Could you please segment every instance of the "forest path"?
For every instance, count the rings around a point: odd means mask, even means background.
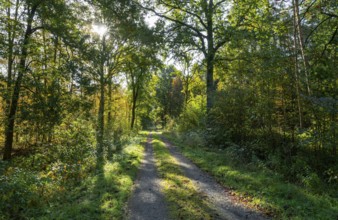
[[[145,149],[144,156],[136,181],[134,185],[134,190],[132,195],[128,202],[127,212],[127,219],[132,220],[148,220],[152,219],[161,220],[165,220],[169,219],[169,213],[168,215],[167,205],[165,201],[164,196],[161,191],[160,181],[161,181],[157,173],[152,144],[151,143],[152,139],[150,134],[145,145]]]
[[[250,219],[260,220],[267,219],[261,215],[261,214],[247,208],[242,205],[235,202],[233,198],[225,188],[216,182],[214,178],[199,168],[193,163],[185,157],[180,153],[178,151],[175,146],[170,143],[165,137],[161,137],[166,146],[169,150],[173,157],[178,161],[179,165],[185,176],[189,178],[197,188],[197,189],[212,205],[217,211],[219,216],[223,219],[235,220]]]

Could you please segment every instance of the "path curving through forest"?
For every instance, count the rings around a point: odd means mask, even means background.
[[[144,156],[136,181],[134,185],[134,190],[132,195],[128,202],[127,211],[127,219],[132,220],[148,220],[152,219],[157,220],[169,220],[169,216],[166,203],[163,195],[161,189],[160,183],[161,181],[158,175],[154,158],[153,148],[151,143],[152,139],[150,134],[145,145],[145,149]]]

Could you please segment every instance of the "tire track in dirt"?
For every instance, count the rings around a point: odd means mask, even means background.
[[[133,193],[128,202],[127,211],[127,219],[132,220],[148,220],[152,219],[157,220],[169,220],[168,208],[163,194],[162,193],[160,184],[161,180],[158,176],[154,157],[151,134],[150,134],[145,145],[144,157],[138,173],[138,176],[135,182],[134,187]]]
[[[171,154],[178,162],[180,167],[187,178],[188,177],[192,182],[196,187],[197,185],[197,190],[211,203],[213,207],[218,213],[221,219],[236,220],[248,219],[251,220],[263,220],[267,219],[263,215],[259,213],[254,210],[251,210],[238,203],[234,202],[232,198],[224,187],[219,184],[212,176],[203,171],[188,159],[181,154],[166,138],[162,137],[162,141],[165,143]]]

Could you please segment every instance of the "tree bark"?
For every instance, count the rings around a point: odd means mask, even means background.
[[[301,104],[300,95],[300,80],[299,73],[298,54],[298,38],[297,29],[298,23],[297,25],[296,6],[296,0],[293,0],[294,6],[293,4],[294,20],[294,54],[294,69],[296,88],[297,105],[298,109],[299,125],[300,128],[304,127],[303,126],[302,108]]]
[[[305,76],[306,87],[308,95],[311,95],[311,93],[309,81],[309,63],[305,53],[304,46],[304,41],[303,34],[301,26],[301,22],[299,12],[299,4],[298,0],[293,0],[294,8],[295,26],[296,35],[295,35],[298,39],[299,46],[299,50],[300,50],[304,68],[304,72]]]
[[[105,92],[105,77],[104,73],[105,57],[105,38],[103,38],[102,45],[101,57],[99,70],[100,80],[100,99],[99,103],[98,120],[97,142],[97,148],[98,158],[104,157],[103,156],[103,151],[104,145],[103,147],[104,129],[104,112]]]
[[[136,106],[138,97],[139,89],[139,84],[136,82],[134,82],[133,85],[133,92],[132,103],[132,107],[131,124],[131,130],[133,130],[135,125],[136,113]]]
[[[135,101],[133,97],[132,105],[132,109],[131,122],[131,130],[133,130],[135,122],[136,107],[136,99]]]
[[[213,23],[213,10],[214,5],[213,4],[213,0],[210,0],[208,5],[208,9],[206,10],[207,26],[207,45],[208,45],[206,57],[206,62],[207,66],[206,77],[207,108],[207,126],[208,128],[211,124],[210,111],[213,107],[214,105],[214,101],[215,91],[213,75],[214,73],[214,63],[215,51],[214,44]]]

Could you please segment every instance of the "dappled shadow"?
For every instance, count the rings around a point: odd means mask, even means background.
[[[193,163],[177,151],[176,147],[171,144],[167,139],[161,136],[161,138],[164,142],[172,155],[179,162],[179,166],[187,177],[192,180],[197,187],[198,187],[198,191],[211,201],[211,202],[216,208],[219,213],[223,218],[230,219],[266,219],[262,215],[254,210],[249,209],[239,205],[235,203],[229,193],[226,189],[216,182],[214,178],[201,170]]]
[[[213,170],[215,178],[224,185],[231,179],[232,183],[230,185],[235,186],[237,193],[244,197],[232,196],[234,201],[247,204],[255,200],[259,201],[257,206],[255,208],[259,209],[267,214],[274,214],[283,212],[285,216],[292,216],[292,214],[306,210],[306,213],[300,213],[304,216],[313,216],[310,218],[315,219],[319,217],[321,213],[331,213],[331,216],[338,216],[332,213],[337,213],[338,208],[331,205],[327,199],[318,197],[310,194],[296,186],[280,180],[272,173],[256,172],[240,169],[229,162],[223,161],[223,163],[215,163],[215,161],[222,161],[221,156],[222,158],[221,152],[216,152],[211,150],[208,152],[199,148],[188,148],[180,149],[187,153],[194,154],[197,164],[203,167],[210,167],[207,169]],[[182,165],[181,167],[189,178],[193,180],[198,184],[200,188],[210,185],[209,179],[204,176],[208,176],[212,179],[210,175],[204,172],[200,176],[194,172],[196,165],[192,164],[192,162],[181,155],[176,147],[170,144],[167,139],[164,139],[171,153],[180,160]],[[223,195],[226,196],[232,191],[221,186],[223,190]],[[315,210],[319,203],[322,210]],[[240,184],[242,187],[236,187],[236,183]],[[264,207],[260,206],[263,202]]]
[[[77,187],[66,189],[62,196],[60,193],[54,196],[62,198],[62,204],[52,208],[46,218],[51,219],[120,219],[124,214],[124,205],[129,195],[132,182],[136,175],[137,169],[136,170],[137,165],[135,156],[124,153],[115,154],[110,161],[104,159],[103,155],[98,154],[96,158],[93,162],[93,170],[90,171],[91,174],[82,180]]]
[[[144,158],[138,174],[138,177],[135,183],[135,188],[133,194],[128,203],[128,219],[164,219],[169,219],[168,214],[166,203],[163,196],[161,192],[160,181],[156,170],[155,161],[153,155],[153,149],[151,145],[151,138],[150,135],[147,141]]]

